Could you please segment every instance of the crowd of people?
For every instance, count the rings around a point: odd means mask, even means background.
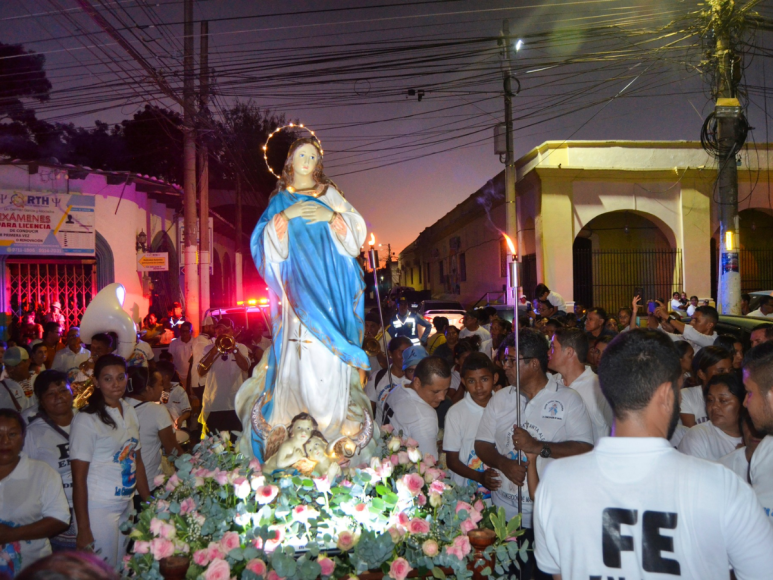
[[[490,505],[504,508],[508,519],[521,512],[525,537],[537,554],[524,565],[520,578],[640,577],[645,572],[679,573],[692,578],[729,578],[732,567],[736,578],[768,578],[773,560],[773,532],[770,511],[773,506],[773,437],[773,394],[773,324],[762,323],[753,329],[749,353],[737,336],[717,334],[717,309],[694,300],[682,312],[661,300],[644,309],[638,295],[612,319],[603,308],[576,306],[570,313],[559,295],[540,284],[533,310],[520,301],[517,352],[511,324],[491,308],[466,313],[462,329],[449,325],[447,319],[434,317],[432,332],[415,325],[389,325],[382,331],[377,315],[368,314],[367,336],[388,340],[387,356],[372,356],[373,370],[366,388],[377,422],[414,439],[422,452],[443,460],[456,483],[474,485]],[[609,511],[626,513],[622,521],[606,523]],[[637,524],[638,510],[642,511],[641,530],[619,527]],[[517,366],[520,383],[520,401],[515,389]],[[676,530],[673,536],[659,532],[660,528]],[[607,554],[611,536],[615,553]],[[397,316],[410,318],[405,308]],[[738,519],[726,517],[737,509]],[[733,539],[724,536],[732,528]]]
[[[522,513],[523,539],[535,552],[522,566],[520,578],[639,577],[642,571],[706,578],[751,578],[766,578],[773,567],[773,438],[773,341],[773,324],[762,323],[752,331],[749,352],[735,336],[717,334],[718,314],[712,306],[697,304],[687,325],[677,311],[661,301],[641,313],[638,296],[612,320],[602,308],[568,308],[560,296],[540,284],[535,309],[521,308],[517,330],[492,307],[466,313],[460,329],[438,316],[429,325],[400,300],[385,329],[376,310],[365,316],[365,338],[372,367],[364,389],[371,401],[375,421],[413,439],[421,452],[438,458],[458,485],[473,485],[489,505],[503,508],[508,519]],[[197,337],[185,320],[164,352],[156,352],[141,338],[128,360],[115,354],[116,336],[97,333],[86,349],[74,325],[63,334],[58,322],[45,323],[42,335],[28,344],[1,345],[0,407],[0,575],[23,577],[24,569],[53,552],[92,551],[115,569],[126,554],[128,537],[119,530],[131,515],[133,503],[147,499],[162,476],[173,469],[168,459],[201,437],[201,430],[242,431],[234,406],[236,392],[260,358],[260,348],[238,342],[232,320],[206,318]],[[386,353],[372,345],[387,343]],[[77,403],[88,387],[91,395]]]
[[[232,348],[224,348],[216,338],[235,335],[234,323],[226,317],[216,321],[207,316],[199,336],[193,336],[191,323],[183,321],[167,349],[156,352],[144,341],[145,331],[140,332],[134,352],[126,359],[115,353],[119,338],[113,333],[94,334],[87,349],[81,342],[79,327],[69,326],[63,338],[57,322],[45,323],[43,336],[29,345],[0,343],[0,578],[22,577],[30,565],[54,552],[92,551],[115,570],[125,556],[129,537],[119,529],[141,501],[147,499],[162,475],[172,473],[171,457],[181,455],[205,430],[242,431],[234,406],[235,393],[261,355],[259,345],[246,346],[234,340]]]

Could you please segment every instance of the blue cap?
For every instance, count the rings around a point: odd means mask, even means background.
[[[403,351],[403,365],[402,369],[405,370],[410,367],[415,366],[423,359],[428,357],[430,355],[422,345],[415,345],[408,348]]]

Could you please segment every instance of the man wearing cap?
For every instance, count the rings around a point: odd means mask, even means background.
[[[398,301],[398,311],[392,318],[387,328],[387,332],[391,337],[404,336],[410,339],[413,345],[426,344],[428,338],[431,331],[431,324],[420,316],[410,311],[410,304],[406,297],[400,297]]]
[[[24,348],[16,346],[7,349],[4,355],[4,364],[9,377],[0,381],[0,408],[9,408],[21,412],[36,404],[37,400],[34,394],[30,397],[25,396],[25,384],[29,384],[29,366],[30,362],[28,353]]]
[[[227,353],[220,353],[215,342],[207,346],[204,350],[204,355],[199,366],[199,371],[204,373],[205,385],[202,401],[204,420],[208,431],[242,431],[242,425],[235,410],[235,395],[247,377],[247,372],[250,366],[249,352],[246,346],[237,342],[234,349]],[[222,336],[233,336],[234,330],[232,320],[223,317],[217,324],[215,331],[218,338]]]
[[[175,339],[180,337],[182,324],[186,322],[186,319],[182,313],[182,307],[180,302],[174,302],[172,309],[172,314],[169,319],[170,326],[174,334]]]
[[[68,381],[73,382],[79,373],[80,365],[88,360],[91,355],[89,351],[83,347],[80,337],[80,332],[79,327],[73,326],[68,329],[66,340],[66,347],[56,353],[52,367],[52,369],[62,372],[68,375]]]
[[[44,322],[56,322],[63,329],[66,323],[65,318],[61,310],[61,304],[59,301],[55,301],[51,306],[51,311],[44,316]]]

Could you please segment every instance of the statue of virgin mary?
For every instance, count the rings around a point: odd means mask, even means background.
[[[362,217],[324,174],[321,148],[315,138],[303,138],[293,143],[274,192],[251,237],[251,252],[258,270],[276,299],[271,301],[273,344],[237,395],[236,406],[244,428],[239,450],[246,454],[248,444],[254,456],[263,462],[264,442],[251,426],[250,416],[257,401],[263,418],[271,426],[288,425],[298,413],[310,413],[328,441],[357,432],[365,413],[370,413],[370,402],[362,389],[360,370],[369,370],[368,356],[361,348],[364,329],[363,273],[356,259],[366,236],[366,226]]]

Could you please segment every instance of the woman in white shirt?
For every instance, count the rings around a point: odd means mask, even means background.
[[[75,520],[72,510],[72,478],[69,449],[71,424],[74,417],[73,404],[73,396],[65,373],[53,370],[45,370],[37,376],[34,385],[34,391],[39,401],[38,413],[29,421],[23,451],[32,459],[45,462],[58,473],[61,478],[71,515],[70,526],[68,530],[50,540],[53,551],[75,550],[76,531]]]
[[[184,454],[175,437],[172,419],[167,408],[159,403],[160,398],[163,391],[163,383],[159,372],[149,373],[147,368],[141,367],[132,367],[128,369],[127,400],[133,407],[139,420],[140,443],[143,450],[143,461],[148,484],[152,488],[156,477],[161,474],[162,449],[168,457],[174,453],[179,457]]]
[[[677,449],[686,454],[712,461],[716,461],[731,452],[743,443],[741,432],[741,413],[746,392],[742,383],[738,378],[734,373],[714,376],[708,383],[706,389],[706,405],[709,421],[692,427],[684,436]]]
[[[92,549],[111,566],[117,567],[125,553],[129,538],[120,532],[120,524],[128,520],[135,488],[144,501],[150,496],[140,450],[139,421],[133,407],[122,399],[127,386],[126,361],[120,356],[109,354],[100,357],[96,362],[93,376],[95,389],[87,406],[73,419],[70,448],[73,480],[73,501],[78,530],[76,545],[79,550]]]
[[[708,421],[704,396],[704,389],[714,375],[731,373],[733,369],[732,363],[733,355],[721,347],[710,346],[702,348],[694,357],[692,365],[694,386],[684,387],[681,392],[680,417],[685,426],[690,427]]]
[[[759,444],[766,435],[756,430],[747,409],[743,408],[741,412],[741,429],[744,445],[738,448],[721,458],[717,461],[735,473],[746,483],[750,483],[749,470],[749,464],[753,454]]]
[[[12,409],[2,408],[0,412],[0,577],[14,578],[22,568],[51,553],[49,538],[66,530],[69,524],[70,515],[60,476],[45,463],[31,459],[22,451],[26,430],[24,422],[19,413]]]

